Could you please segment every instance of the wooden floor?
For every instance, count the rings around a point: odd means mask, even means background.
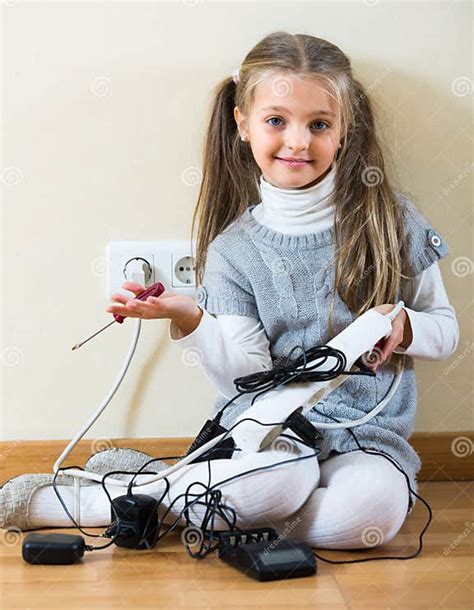
[[[474,482],[466,481],[419,483],[419,493],[432,506],[433,520],[424,538],[424,549],[418,557],[407,561],[387,560],[348,565],[333,565],[319,561],[317,576],[262,583],[254,580],[229,566],[212,554],[201,560],[191,558],[186,552],[177,532],[167,536],[152,550],[134,551],[112,546],[105,550],[86,554],[82,562],[72,566],[33,566],[24,562],[21,556],[21,541],[29,532],[18,533],[1,530],[0,558],[2,591],[0,601],[1,609],[20,608],[135,608],[214,608],[218,609],[273,608],[368,609],[387,610],[421,608],[452,610],[474,608],[472,551],[474,522],[473,501]],[[416,507],[396,537],[387,546],[363,552],[355,551],[349,552],[317,550],[318,554],[336,560],[386,555],[405,555],[413,553],[418,545],[418,536],[427,518],[427,508],[418,500]],[[38,530],[69,533],[74,529]],[[87,542],[97,545],[101,540],[89,538]]]

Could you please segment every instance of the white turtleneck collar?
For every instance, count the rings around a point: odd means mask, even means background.
[[[260,176],[260,184],[261,202],[252,210],[252,214],[256,221],[281,233],[292,234],[315,233],[326,229],[332,226],[333,222],[334,207],[332,199],[335,184],[336,168],[335,162],[328,174],[319,182],[307,188],[302,189],[280,188],[273,185]]]

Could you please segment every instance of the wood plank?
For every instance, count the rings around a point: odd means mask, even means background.
[[[470,480],[474,479],[473,432],[416,433],[410,438],[410,442],[421,457],[422,465],[418,478],[419,481],[435,481]],[[13,440],[0,442],[0,480],[3,482],[14,476],[27,472],[52,472],[53,464],[67,445],[69,440]],[[90,455],[104,449],[115,447],[130,447],[144,452],[154,457],[184,455],[193,441],[192,437],[174,438],[126,438],[81,440],[67,460],[66,465],[84,465]]]
[[[474,607],[472,567],[474,483],[470,482],[426,482],[419,485],[420,494],[432,505],[434,519],[425,536],[423,552],[418,557],[405,561],[380,561],[351,564],[334,565],[318,560],[317,576],[264,583],[251,579],[213,556],[200,560],[193,559],[186,553],[177,531],[165,538],[153,549],[137,551],[112,546],[104,550],[86,554],[82,562],[73,566],[31,566],[21,559],[21,541],[29,532],[22,533],[8,545],[3,537],[0,543],[1,608],[79,608],[116,609],[121,607],[166,609],[199,608],[230,610],[280,608],[359,610],[384,608],[394,610],[437,608],[445,610],[466,610]],[[427,517],[426,507],[419,501],[397,536],[383,547],[361,551],[333,551],[319,548],[318,554],[333,561],[392,555],[412,554],[418,546],[418,537]],[[74,533],[70,528],[40,530]],[[95,545],[103,542],[92,538],[87,541]],[[101,533],[101,528],[91,528],[92,532]]]

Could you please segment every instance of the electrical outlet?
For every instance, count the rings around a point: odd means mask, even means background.
[[[190,255],[173,255],[172,260],[172,287],[183,286],[195,286],[195,269],[194,265],[195,259]]]
[[[145,288],[159,281],[164,285],[166,290],[180,294],[195,297],[194,260],[190,250],[195,251],[195,241],[191,243],[187,240],[174,240],[170,241],[143,242],[137,241],[122,241],[110,242],[107,249],[108,267],[108,297],[115,293],[120,293],[130,297],[130,292],[122,288],[123,283],[127,281],[138,281],[140,269],[144,270],[148,279],[145,284]],[[124,273],[127,267],[127,275]]]

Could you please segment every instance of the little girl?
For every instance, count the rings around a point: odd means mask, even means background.
[[[459,334],[455,313],[448,300],[437,261],[449,252],[445,241],[405,195],[393,190],[385,170],[383,154],[376,135],[371,103],[361,84],[354,77],[349,59],[336,45],[314,36],[276,32],[265,37],[249,52],[239,69],[217,86],[204,149],[203,181],[192,223],[199,219],[196,265],[197,300],[167,292],[143,302],[117,294],[107,311],[131,317],[170,319],[170,340],[185,349],[197,350],[204,373],[219,392],[214,415],[236,394],[234,379],[282,364],[296,344],[305,349],[325,344],[371,307],[386,315],[401,298],[406,305],[394,319],[390,336],[376,345],[375,376],[353,375],[313,407],[308,417],[313,424],[360,419],[385,397],[397,371],[403,367],[402,381],[388,405],[371,421],[352,430],[360,446],[379,453],[364,453],[347,429],[323,429],[318,458],[308,447],[297,445],[294,453],[309,458],[242,476],[221,486],[224,502],[236,510],[239,527],[272,526],[315,547],[349,549],[380,545],[394,538],[416,501],[408,491],[407,481],[416,493],[420,459],[407,440],[414,426],[417,399],[413,357],[442,361],[456,350]],[[0,526],[19,525],[25,529],[71,525],[46,475],[22,475],[4,484],[0,498]],[[214,484],[249,470],[285,460],[276,444],[260,452],[187,465],[169,477],[171,487],[162,505],[168,506],[194,481],[208,485],[209,463]],[[96,526],[110,524],[110,505],[99,483],[90,483],[81,489],[81,525]],[[227,430],[250,405],[254,395],[243,394],[224,411],[221,423]],[[96,456],[103,457],[98,473],[117,469],[117,450],[94,455],[85,466],[92,469]],[[71,477],[64,476],[58,488],[65,502],[72,506]],[[139,492],[161,497],[163,480],[140,487]],[[196,504],[189,514],[199,523],[206,508]],[[124,287],[137,295],[145,287],[127,282]],[[184,502],[176,502],[168,518],[179,516]],[[134,452],[136,469],[150,457]],[[215,528],[228,529],[223,519],[217,517]],[[109,487],[112,496],[122,495],[123,489]]]

